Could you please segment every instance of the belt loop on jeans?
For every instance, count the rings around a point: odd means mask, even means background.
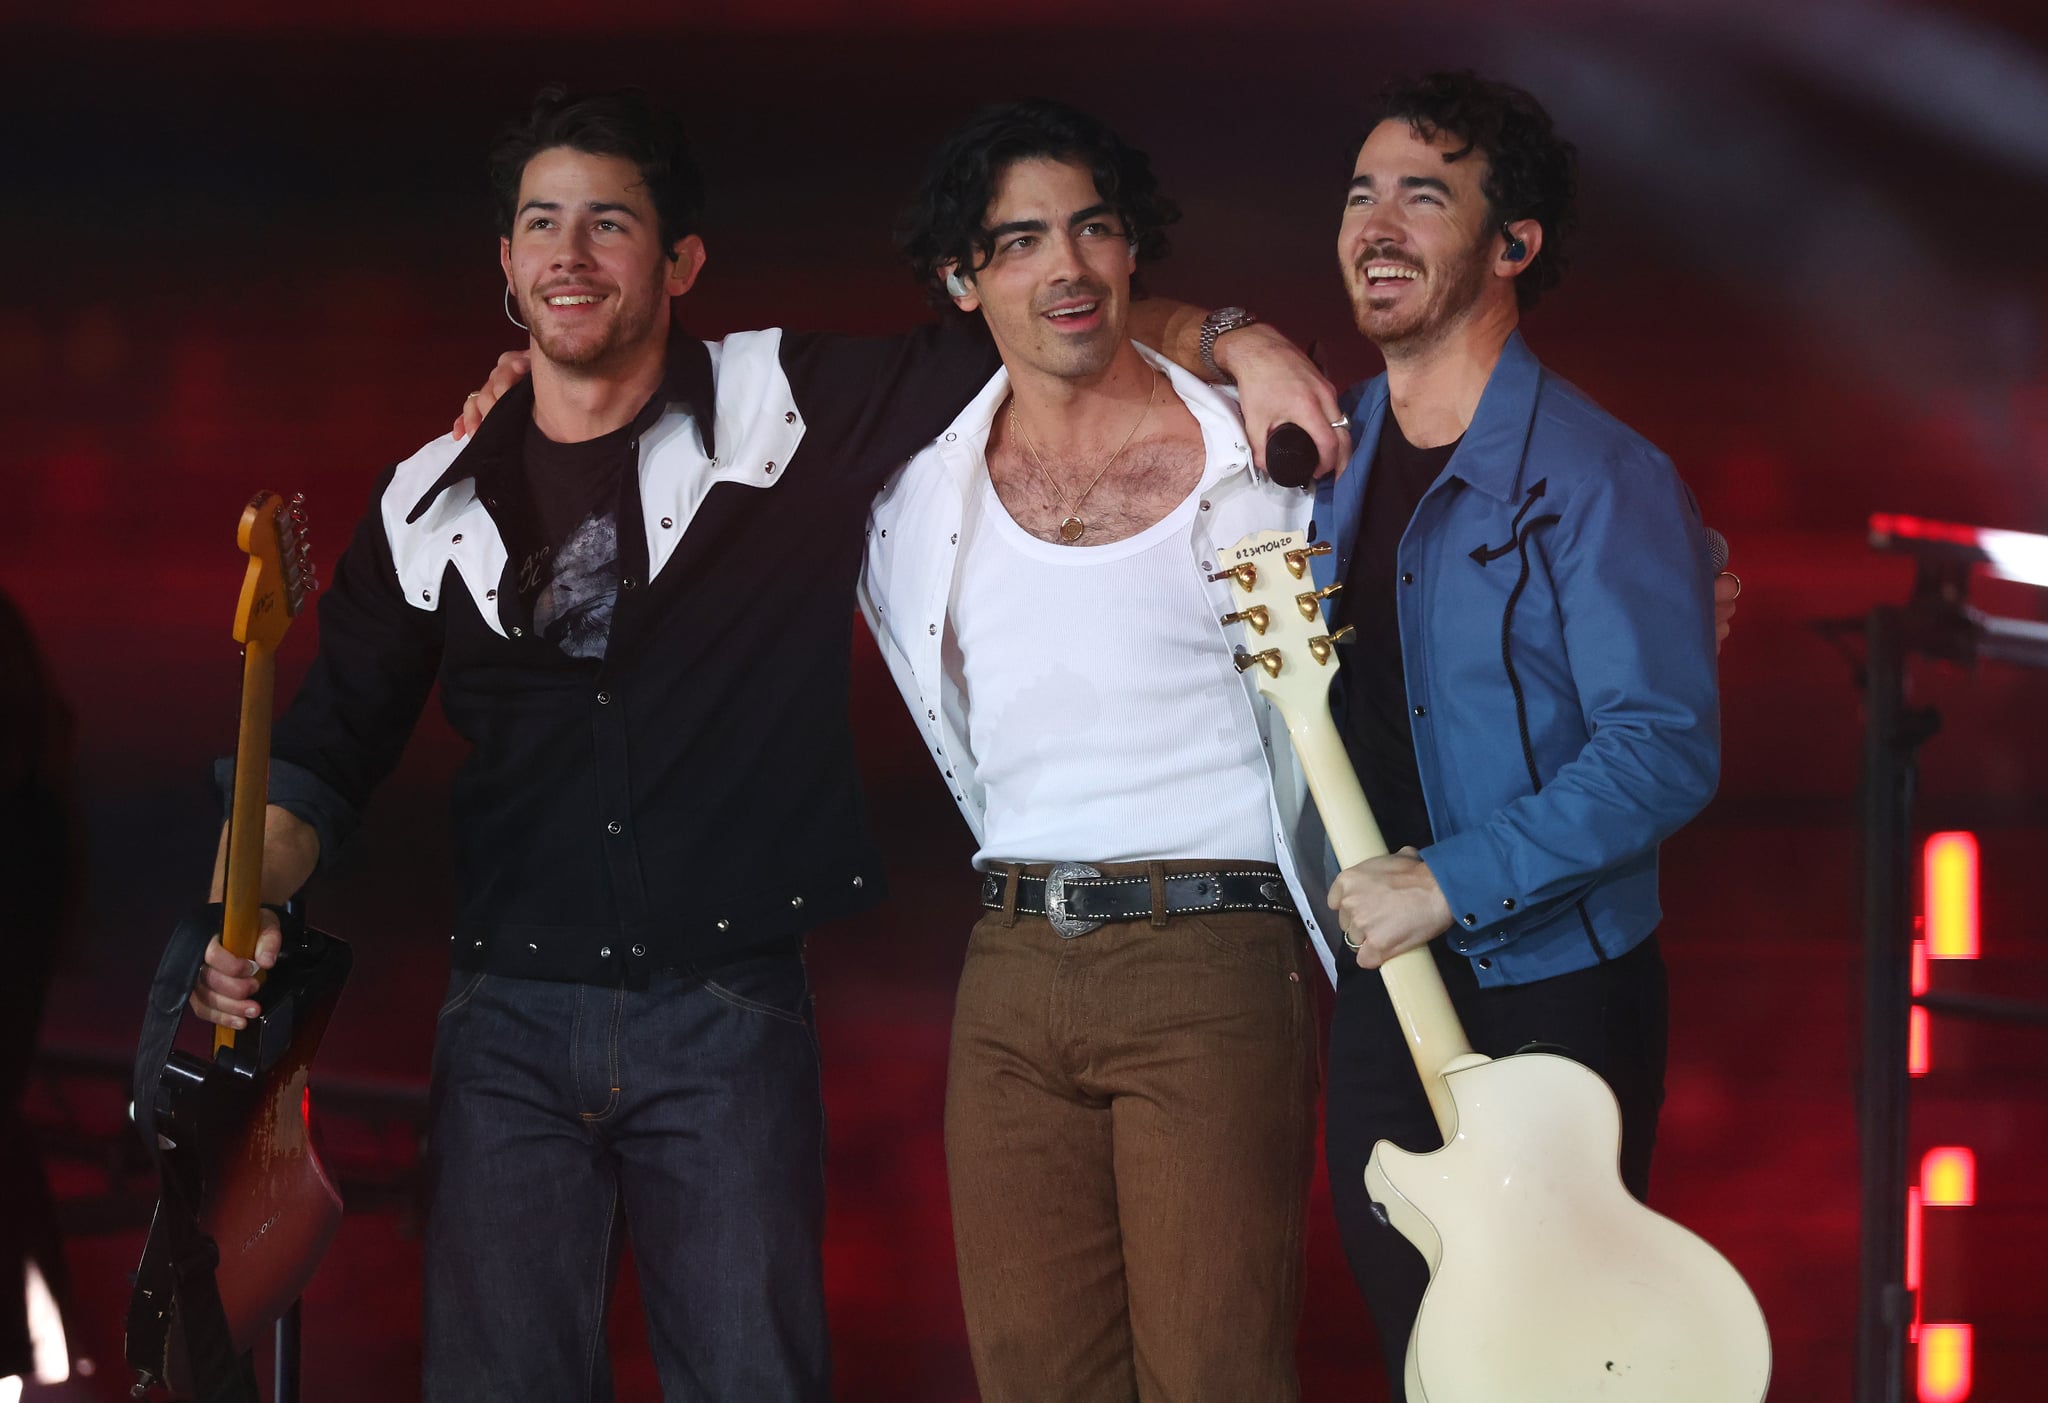
[[[1165,889],[1165,867],[1162,861],[1149,861],[1146,868],[1150,889],[1151,910],[1150,924],[1153,929],[1165,929],[1170,922]]]
[[[1016,907],[1019,879],[1022,869],[1021,864],[1011,863],[1006,865],[1006,877],[1003,892],[1003,904],[1001,909],[1002,923],[1005,927],[1014,927],[1017,919]]]

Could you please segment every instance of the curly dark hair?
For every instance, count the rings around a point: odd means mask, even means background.
[[[1353,158],[1373,129],[1389,120],[1405,121],[1420,139],[1433,140],[1442,133],[1464,144],[1444,157],[1451,162],[1477,152],[1487,160],[1487,172],[1481,187],[1489,203],[1490,224],[1535,219],[1544,231],[1540,255],[1515,279],[1518,307],[1526,312],[1545,292],[1559,285],[1567,265],[1566,243],[1576,224],[1577,147],[1555,134],[1552,117],[1536,98],[1523,89],[1460,70],[1430,73],[1389,83],[1376,97],[1368,126],[1351,148]]]
[[[490,154],[489,169],[499,235],[509,238],[516,213],[520,184],[526,164],[542,151],[563,146],[586,154],[622,157],[637,164],[656,208],[664,250],[701,228],[705,196],[702,176],[692,154],[686,130],[678,115],[655,106],[638,87],[577,96],[554,84],[539,91],[526,118],[504,130]]]
[[[1015,161],[1041,157],[1087,164],[1099,195],[1122,219],[1141,266],[1162,259],[1169,249],[1165,229],[1180,218],[1179,207],[1161,193],[1148,156],[1126,144],[1102,122],[1069,106],[1044,99],[1028,99],[984,109],[939,145],[916,197],[900,218],[895,239],[934,307],[947,310],[955,306],[944,290],[942,268],[951,263],[968,272],[984,266],[994,250],[983,220],[1003,172]],[[1133,296],[1144,296],[1138,280],[1133,278]]]

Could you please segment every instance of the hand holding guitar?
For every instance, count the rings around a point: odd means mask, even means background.
[[[1347,946],[1355,950],[1359,967],[1374,970],[1405,951],[1420,948],[1451,927],[1454,918],[1433,874],[1411,846],[1396,853],[1370,858],[1341,872],[1329,890],[1328,903],[1338,916]]]
[[[274,967],[282,945],[281,925],[275,913],[265,907],[258,912],[258,938],[251,956],[246,958],[227,950],[218,935],[210,942],[188,1004],[194,1014],[206,1022],[237,1031],[261,1011],[255,1003],[262,975]],[[282,901],[305,884],[318,862],[318,840],[314,828],[282,808],[266,806],[260,890],[267,900]],[[224,831],[210,898],[221,901],[225,889],[226,835]]]

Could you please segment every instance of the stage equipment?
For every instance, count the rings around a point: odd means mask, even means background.
[[[1856,678],[1865,698],[1861,782],[1863,961],[1863,1045],[1858,1087],[1861,1195],[1859,1294],[1854,1403],[1904,1403],[1907,1347],[1918,1317],[1917,1283],[1908,1272],[1909,1182],[1907,1130],[1916,1022],[1924,1031],[1930,1014],[2048,1026],[2048,1007],[2008,998],[1935,993],[1914,987],[1912,814],[1919,748],[1941,728],[1937,710],[1908,704],[1905,691],[1908,664],[1916,655],[1970,668],[1982,660],[2048,670],[2048,624],[1986,615],[1967,603],[1970,580],[1976,571],[2048,588],[2048,536],[1880,513],[1868,520],[1872,548],[1912,556],[1918,571],[1904,606],[1878,605],[1860,619],[1828,620],[1815,625],[1826,636],[1862,643]]]

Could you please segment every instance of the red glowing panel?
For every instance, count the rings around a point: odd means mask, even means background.
[[[1908,1048],[1909,1075],[1919,1077],[1927,1074],[1931,1061],[1931,1043],[1929,1013],[1925,1007],[1915,1006],[1910,1009]]]
[[[1916,1186],[1908,1188],[1905,1245],[1904,1287],[1909,1291],[1917,1293],[1921,1287],[1923,1258],[1923,1209],[1921,1189]],[[1916,1324],[1918,1313],[1916,1301]]]
[[[301,1108],[303,1124],[310,1129],[310,1086],[302,1090],[302,1103]]]
[[[1970,1396],[1973,1380],[1973,1326],[1959,1323],[1928,1323],[1921,1327],[1918,1354],[1918,1398],[1921,1403],[1959,1403]]]
[[[1911,994],[1917,998],[1927,993],[1929,986],[1929,974],[1927,947],[1925,939],[1915,939],[1912,944],[1911,967]]]
[[[1931,835],[1924,846],[1923,898],[1928,955],[1936,959],[1974,959],[1979,957],[1979,845],[1972,832],[1944,832]]]
[[[1920,1188],[1923,1202],[1927,1207],[1964,1207],[1974,1205],[1976,1164],[1972,1148],[1958,1146],[1944,1146],[1929,1149],[1923,1157]]]

